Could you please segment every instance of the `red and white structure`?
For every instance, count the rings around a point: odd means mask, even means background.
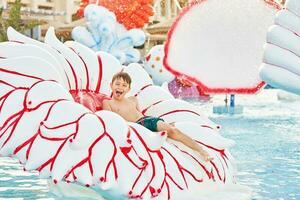
[[[62,44],[56,37],[53,28],[49,29],[43,43],[27,38],[9,27],[8,32],[9,42],[0,43],[0,156],[12,156],[18,158],[23,165],[25,170],[36,170],[40,172],[40,176],[50,180],[52,189],[66,196],[73,195],[85,197],[103,196],[109,199],[117,198],[144,199],[192,199],[207,198],[211,199],[218,195],[226,199],[249,199],[249,191],[235,182],[236,169],[233,158],[227,149],[235,142],[224,138],[217,132],[218,126],[203,115],[196,106],[183,101],[174,99],[172,95],[160,87],[152,85],[152,81],[146,72],[137,64],[132,64],[126,67],[121,66],[113,56],[102,52],[96,53],[81,44],[71,41]],[[129,123],[115,113],[101,110],[101,101],[110,95],[109,83],[113,74],[122,70],[128,72],[133,80],[130,95],[135,95],[139,100],[144,114],[162,117],[166,122],[175,123],[176,127],[191,137],[209,153],[215,159],[207,163],[202,160],[200,156],[182,144],[167,138],[165,132],[155,133],[135,123]]]
[[[182,76],[200,87],[203,92],[207,94],[252,94],[258,92],[265,84],[261,79],[259,75],[259,67],[262,59],[263,51],[263,46],[268,28],[273,22],[275,16],[276,10],[281,8],[274,0],[260,0],[256,1],[242,0],[199,0],[195,1],[181,13],[169,31],[165,49],[164,66],[177,77]]]

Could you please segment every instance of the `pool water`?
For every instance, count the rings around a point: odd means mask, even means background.
[[[202,107],[203,111],[214,121],[222,125],[221,135],[236,141],[236,145],[229,150],[237,160],[238,170],[238,182],[244,185],[251,187],[253,191],[253,200],[300,200],[300,101],[296,102],[278,101],[276,96],[277,90],[265,90],[256,96],[245,95],[236,97],[236,104],[243,105],[244,109],[243,114],[237,115],[217,115],[212,113],[212,105],[223,104],[224,96],[215,96],[208,104],[202,104],[198,102],[193,102],[198,106]],[[0,199],[59,199],[49,192],[46,181],[38,179],[37,173],[33,172],[24,172],[16,160],[9,158],[0,158]]]
[[[238,169],[238,179],[241,184],[251,187],[253,191],[253,200],[259,199],[274,200],[300,200],[300,101],[296,102],[277,101],[277,90],[266,90],[256,96],[242,96],[238,98],[236,103],[244,105],[244,111],[242,115],[227,116],[221,115],[211,115],[212,120],[222,125],[221,134],[228,138],[235,140],[236,144],[230,151],[237,161]]]

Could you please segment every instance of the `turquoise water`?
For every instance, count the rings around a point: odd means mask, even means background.
[[[226,137],[235,140],[236,144],[231,150],[232,155],[236,158],[238,167],[238,179],[241,184],[251,187],[253,191],[253,200],[300,200],[300,100],[297,102],[277,101],[276,90],[267,90],[257,96],[246,96],[236,100],[244,105],[244,112],[242,115],[228,116],[213,115],[213,120],[222,125],[221,133]]]
[[[300,102],[292,102],[278,101],[276,97],[276,90],[267,90],[256,96],[245,96],[237,97],[237,103],[244,105],[244,113],[241,115],[229,116],[231,115],[215,115],[211,113],[213,104],[222,103],[223,97],[221,96],[214,97],[213,102],[205,105],[200,105],[204,111],[209,115],[212,120],[222,125],[221,134],[236,141],[236,145],[230,150],[233,156],[237,159],[238,169],[238,181],[242,184],[251,187],[253,191],[253,200],[296,200],[300,199],[300,117]],[[24,172],[16,160],[9,158],[0,158],[0,199],[58,199],[48,190],[46,181],[38,179],[37,173],[31,172]]]
[[[35,172],[24,172],[23,167],[19,164],[17,160],[9,158],[0,158],[0,199],[44,199],[42,200],[49,199],[55,199],[54,195],[50,193],[47,187],[47,181],[38,179],[38,174]]]

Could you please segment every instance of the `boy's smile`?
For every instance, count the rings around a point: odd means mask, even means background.
[[[118,88],[115,92],[118,96],[122,95],[124,91],[118,90]]]
[[[122,100],[130,89],[130,87],[128,83],[124,80],[122,78],[118,78],[120,79],[116,79],[112,84],[111,82],[112,96],[112,97],[117,100]]]

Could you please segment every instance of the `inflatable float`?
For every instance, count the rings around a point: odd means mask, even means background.
[[[287,0],[283,9],[278,12],[277,13],[274,24],[269,29],[267,36],[267,42],[264,48],[263,64],[261,66],[260,71],[260,75],[263,80],[274,87],[282,89],[300,95],[300,0]]]
[[[54,193],[66,197],[74,196],[84,198],[131,199],[210,199],[250,199],[250,191],[246,188],[237,184],[235,179],[236,171],[234,159],[227,149],[235,143],[233,141],[222,137],[218,132],[219,126],[211,121],[200,112],[198,107],[181,100],[176,99],[162,88],[154,85],[146,72],[137,63],[124,67],[111,55],[103,52],[95,53],[90,49],[74,41],[68,41],[64,44],[57,39],[53,28],[49,29],[45,37],[45,43],[38,42],[23,35],[9,27],[8,32],[9,42],[0,43],[0,155],[17,157],[24,166],[24,170],[37,170],[42,178],[49,179],[51,189]],[[135,123],[129,123],[125,121],[117,114],[107,111],[101,110],[102,100],[109,97],[110,91],[109,84],[113,74],[122,70],[127,72],[132,76],[133,81],[130,93],[138,98],[142,110],[145,115],[160,116],[167,122],[174,123],[176,127],[191,137],[209,153],[215,160],[208,162],[204,162],[199,155],[180,143],[167,138],[164,132],[155,133]]]

